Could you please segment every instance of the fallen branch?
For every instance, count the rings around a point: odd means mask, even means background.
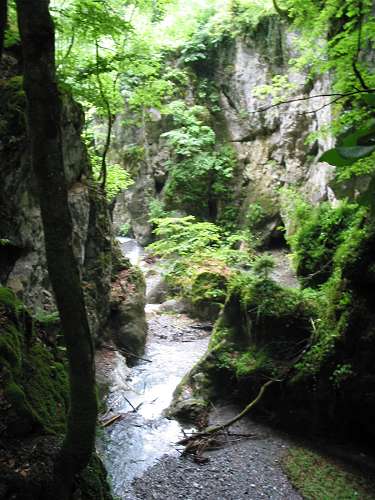
[[[204,431],[199,432],[186,436],[177,443],[177,444],[186,446],[185,447],[184,453],[194,454],[194,459],[199,463],[204,463],[208,460],[202,456],[203,451],[209,447],[211,443],[215,442],[215,435],[221,432],[226,431],[228,437],[230,435],[228,428],[237,422],[250,412],[251,409],[259,402],[266,390],[271,384],[284,382],[292,372],[296,365],[300,360],[312,346],[312,336],[310,340],[304,348],[293,361],[280,379],[269,379],[262,385],[255,399],[250,402],[240,413],[225,423],[206,428]],[[247,437],[253,437],[250,433]],[[224,342],[222,340],[220,344]]]
[[[197,440],[208,437],[215,433],[222,431],[228,428],[241,419],[257,404],[262,397],[267,387],[274,383],[280,381],[273,380],[269,380],[263,384],[258,394],[255,399],[250,402],[240,413],[226,423],[213,426],[208,428],[203,431],[194,434],[190,436],[179,441],[178,444],[184,445],[188,445],[192,441]]]
[[[152,363],[152,360],[147,359],[134,354],[128,351],[123,348],[114,347],[107,344],[102,344],[102,347],[109,350],[116,352],[118,351],[119,352],[123,353],[128,356],[130,356],[143,361],[147,362]]]
[[[132,408],[134,413],[137,413],[138,409],[142,403],[136,407],[134,407],[134,406],[127,397],[123,395],[123,396],[126,401],[131,407]]]
[[[109,419],[108,421],[102,422],[102,427],[105,428],[111,425],[115,422],[123,417],[122,413]]]

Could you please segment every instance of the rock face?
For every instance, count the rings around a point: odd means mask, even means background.
[[[129,189],[121,193],[117,198],[113,213],[113,229],[119,233],[125,225],[129,225],[131,235],[143,246],[151,241],[151,226],[149,222],[149,203],[157,197],[165,183],[167,178],[166,162],[170,157],[166,142],[160,135],[168,129],[167,122],[158,111],[151,109],[148,113],[147,121],[143,121],[143,126],[122,127],[123,116],[118,118],[114,127],[115,131],[111,154],[115,162],[122,164],[131,170],[136,181]]]
[[[206,63],[210,68],[210,75],[204,74],[204,68],[192,67],[196,73],[186,93],[186,100],[190,105],[198,102],[196,82],[207,77],[218,91],[220,110],[212,112],[211,121],[220,143],[233,145],[237,154],[238,165],[233,188],[240,207],[240,223],[246,226],[249,206],[258,204],[262,212],[261,223],[265,239],[273,234],[282,221],[287,224],[287,215],[280,213],[279,189],[284,186],[294,186],[314,203],[326,199],[333,199],[333,194],[328,185],[333,168],[317,161],[320,154],[330,146],[330,140],[317,140],[311,145],[306,144],[307,136],[330,120],[330,110],[325,97],[307,98],[328,92],[330,83],[328,78],[308,82],[305,75],[291,70],[288,61],[295,56],[296,34],[291,32],[276,16],[269,16],[262,21],[251,35],[224,42],[216,50],[216,57]],[[151,228],[148,222],[148,207],[151,199],[163,197],[163,187],[167,179],[166,162],[171,157],[161,134],[168,131],[169,121],[154,110],[150,110],[148,118],[139,132],[118,133],[113,152],[118,160],[129,166],[129,161],[124,153],[124,143],[134,149],[135,145],[143,151],[142,158],[136,161],[137,168],[134,172],[136,181],[132,188],[119,196],[114,211],[114,222],[117,230],[125,222],[130,224],[134,237],[144,244],[150,240]],[[270,83],[274,75],[285,75],[294,86],[293,97],[296,101],[260,111],[271,103],[258,97],[255,88]]]
[[[110,305],[110,317],[107,330],[107,333],[126,357],[127,364],[131,366],[137,363],[138,357],[144,353],[147,333],[147,324],[145,314],[145,296],[146,284],[142,273],[138,268],[132,267],[126,258],[123,258],[117,262],[117,271],[115,280],[112,286]]]
[[[239,166],[237,181],[238,194],[242,200],[241,211],[243,222],[249,205],[256,203],[263,209],[264,224],[272,231],[280,218],[279,190],[282,186],[297,188],[313,203],[334,197],[327,184],[332,174],[332,168],[317,161],[322,152],[331,146],[329,141],[317,140],[309,147],[306,141],[310,134],[329,121],[330,111],[329,107],[321,108],[328,102],[323,98],[305,99],[309,97],[326,93],[329,89],[329,78],[317,80],[311,84],[307,83],[305,74],[293,72],[288,65],[288,60],[296,55],[293,51],[295,35],[285,30],[278,20],[271,17],[259,26],[252,38],[240,38],[220,53],[220,60],[215,75],[220,91],[220,105],[228,138],[236,149]],[[269,83],[274,74],[284,74],[296,89],[293,99],[304,99],[274,107],[270,107],[270,101],[265,101],[253,94],[255,88]],[[276,41],[269,38],[269,32],[277,32]],[[265,40],[269,40],[265,46]]]
[[[31,166],[30,152],[27,145],[24,110],[25,102],[20,77],[15,76],[1,82],[0,114],[1,118],[0,169],[2,182],[0,188],[0,285],[9,287],[21,298],[31,312],[37,316],[55,311],[55,304],[47,273],[42,224],[36,183]],[[92,183],[89,163],[80,136],[84,118],[81,108],[68,96],[63,96],[63,146],[70,207],[74,226],[73,239],[74,250],[81,269],[83,285],[91,329],[95,339],[101,337],[110,313],[110,295],[113,263],[112,232],[106,201],[97,191]],[[141,315],[144,299],[144,291],[142,287],[134,291],[138,299],[137,309]]]

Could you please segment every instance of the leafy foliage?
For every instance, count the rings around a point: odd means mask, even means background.
[[[113,201],[117,194],[122,190],[126,189],[134,183],[128,171],[124,169],[121,165],[110,163],[107,166],[106,195],[108,202]],[[93,173],[93,177],[95,181],[99,182],[101,176],[102,164],[102,158],[98,153],[92,141],[92,136],[89,134],[85,134],[84,137],[87,145],[87,149]]]
[[[176,291],[195,300],[224,300],[226,293],[226,282],[232,272],[231,267],[235,265],[246,265],[253,257],[251,252],[244,252],[235,248],[238,241],[243,236],[239,235],[232,235],[228,238],[222,229],[213,223],[197,221],[193,215],[184,217],[167,217],[152,220],[157,225],[154,231],[159,240],[148,246],[151,251],[167,259],[168,270],[167,279],[174,287]]]
[[[208,247],[214,248],[218,248],[220,243],[220,229],[215,224],[207,222],[197,222],[194,216],[188,216],[177,218],[164,218],[156,221],[157,227],[154,231],[159,240],[149,246],[154,252],[164,257],[175,254],[181,257],[190,256],[197,252],[201,252]]]
[[[291,229],[287,235],[287,239],[293,252],[293,258],[297,273],[301,278],[303,286],[317,286],[325,282],[331,275],[334,264],[334,256],[339,246],[345,242],[355,228],[361,227],[366,211],[359,208],[357,204],[350,203],[343,201],[336,207],[332,207],[328,202],[322,203],[315,208],[301,199],[299,195],[289,195],[289,216],[292,220]]]
[[[191,214],[216,219],[219,203],[231,200],[230,186],[235,168],[235,158],[233,150],[229,147],[225,147],[215,150],[216,136],[212,128],[205,123],[209,115],[207,110],[201,106],[194,106],[189,109],[183,101],[174,101],[166,108],[165,113],[172,116],[175,128],[162,135],[166,138],[171,151],[173,160],[168,163],[169,173],[168,181],[165,190],[166,207],[182,209]]]

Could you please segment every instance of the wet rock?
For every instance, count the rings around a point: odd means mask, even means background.
[[[162,303],[159,309],[160,312],[169,313],[175,313],[179,314],[183,313],[187,313],[190,311],[190,307],[188,303],[188,302],[183,299],[171,299]]]
[[[170,406],[167,412],[168,417],[175,418],[184,422],[196,422],[201,416],[204,411],[207,410],[207,402],[201,399],[191,398],[185,400],[179,401],[174,405]]]
[[[0,238],[8,241],[14,257],[11,261],[0,245],[0,262],[5,261],[5,272],[1,274],[1,284],[10,287],[21,297],[33,313],[42,310],[55,311],[55,305],[47,270],[42,224],[36,182],[31,165],[30,151],[27,147],[24,111],[25,103],[20,77],[15,76],[1,82],[0,114],[3,118],[0,154],[0,173],[2,181],[0,188]],[[109,293],[111,274],[111,241],[110,224],[105,201],[92,189],[90,181],[91,173],[85,148],[79,136],[85,119],[81,107],[66,94],[62,96],[63,102],[62,130],[65,171],[68,188],[69,204],[73,222],[73,249],[82,273],[90,324],[94,336],[98,335],[105,323],[109,308]]]
[[[111,297],[111,307],[108,331],[110,336],[118,347],[130,354],[127,358],[128,364],[133,365],[137,361],[137,357],[144,353],[145,345],[147,334],[147,324],[145,314],[145,282],[141,271],[137,268],[131,267],[129,262],[124,259],[123,264],[124,268],[119,272],[112,286]]]
[[[170,288],[163,277],[159,275],[153,281],[151,289],[147,292],[146,300],[147,304],[161,304],[166,301]]]

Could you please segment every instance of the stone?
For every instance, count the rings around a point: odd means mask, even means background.
[[[174,405],[168,408],[168,416],[171,417],[176,418],[182,421],[191,422],[195,422],[202,414],[207,408],[207,403],[201,399],[192,398],[188,399],[179,401]]]
[[[118,273],[115,281],[112,285],[110,315],[106,333],[115,343],[120,350],[122,349],[127,359],[127,362],[130,366],[135,365],[138,359],[144,352],[147,335],[147,324],[145,314],[145,282],[141,271],[136,268],[124,265],[124,269]]]
[[[169,287],[164,278],[158,275],[153,282],[151,289],[147,292],[146,299],[146,304],[161,304],[166,301],[169,291]]]
[[[188,303],[183,299],[171,299],[162,303],[159,309],[160,312],[167,313],[176,313],[178,314],[187,313],[190,311],[190,307]]]
[[[5,121],[0,154],[0,171],[2,182],[0,188],[0,238],[8,241],[14,259],[10,262],[6,255],[7,249],[0,244],[0,262],[5,259],[7,264],[5,273],[1,273],[0,284],[13,289],[33,313],[43,310],[51,311],[56,309],[47,270],[42,225],[36,183],[31,166],[30,150],[27,148],[25,123],[22,119],[25,105],[22,92],[15,83],[17,77],[13,77],[8,88],[5,80],[4,99],[0,101],[0,112]],[[83,277],[86,302],[91,329],[94,337],[98,336],[105,324],[109,310],[109,295],[111,276],[111,227],[106,202],[92,189],[91,172],[86,151],[80,137],[84,121],[83,110],[65,93],[62,97],[63,103],[62,129],[63,135],[63,150],[70,209],[73,222],[73,248]],[[18,107],[11,107],[12,99],[20,99]],[[11,134],[17,134],[15,140],[8,140],[7,131]],[[19,123],[18,129],[14,131],[15,123]]]

